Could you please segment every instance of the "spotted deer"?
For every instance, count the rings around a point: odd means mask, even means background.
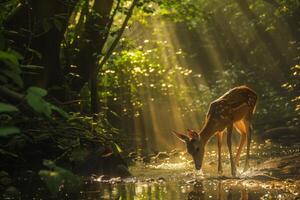
[[[196,170],[201,170],[203,159],[205,152],[205,147],[208,142],[213,136],[217,135],[218,141],[218,172],[222,173],[221,153],[222,141],[226,129],[227,131],[227,144],[229,152],[232,176],[236,177],[236,166],[239,166],[239,161],[241,152],[246,142],[247,142],[247,148],[245,166],[244,170],[249,169],[249,157],[252,128],[252,119],[255,109],[257,101],[257,95],[253,90],[246,86],[239,86],[230,90],[210,104],[206,117],[204,125],[199,134],[192,130],[187,129],[187,135],[172,131],[178,138],[186,143],[187,151],[192,156]],[[240,142],[234,161],[232,150],[232,140],[231,142],[233,126],[240,135]]]

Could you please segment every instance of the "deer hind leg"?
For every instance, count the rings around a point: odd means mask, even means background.
[[[250,150],[251,139],[252,135],[252,130],[253,130],[251,122],[251,118],[249,116],[249,119],[246,119],[245,122],[247,129],[247,147],[246,158],[244,171],[246,171],[249,167]]]
[[[234,126],[236,130],[240,133],[240,143],[236,154],[235,161],[236,165],[239,166],[239,162],[241,153],[244,146],[246,142],[247,136],[247,130],[246,125],[243,120],[241,120],[239,121],[234,123]]]
[[[235,163],[233,158],[232,147],[232,140],[231,142],[232,136],[232,131],[233,125],[234,124],[230,123],[227,128],[227,143],[230,157],[231,169],[231,173],[234,178],[236,175],[236,168]]]
[[[218,173],[222,174],[221,173],[223,172],[222,167],[221,156],[222,144],[223,136],[223,132],[219,132],[217,133],[218,141]]]

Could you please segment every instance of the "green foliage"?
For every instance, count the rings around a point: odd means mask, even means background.
[[[88,154],[88,150],[86,148],[80,147],[76,147],[78,148],[74,148],[71,153],[69,160],[72,161],[84,161],[84,160]]]
[[[5,127],[0,127],[0,137],[5,137],[16,134],[19,134],[20,132],[19,128],[12,126],[7,126]]]
[[[50,117],[51,117],[52,113],[53,110],[58,112],[61,116],[66,117],[68,117],[68,114],[64,111],[56,106],[53,105],[44,99],[44,98],[47,94],[47,91],[44,89],[37,87],[30,87],[27,89],[27,93],[25,97],[25,98],[28,104],[29,105],[38,113],[44,114],[45,116]]]
[[[36,112],[41,113],[48,117],[52,116],[51,115],[51,104],[50,104],[42,98],[47,95],[47,91],[41,88],[35,87],[31,87],[27,89],[27,94],[25,97],[25,98],[27,102]]]
[[[120,146],[116,143],[114,143],[115,147],[116,147],[117,153],[119,153],[123,152],[123,151]]]
[[[5,1],[1,1],[0,4],[1,2],[0,20],[0,24],[2,24],[2,23],[7,17],[12,10],[14,10],[16,6],[19,2],[19,0],[9,0]]]
[[[6,124],[1,124],[4,122],[0,123],[0,137],[5,137],[17,134],[21,133],[20,132],[19,128],[18,128],[14,126],[9,126]],[[18,108],[10,104],[2,103],[0,101],[0,116],[1,118],[1,114],[6,113],[18,112],[19,111]]]
[[[171,68],[170,68],[161,62],[160,55],[164,53],[164,51],[171,48],[170,46],[163,41],[157,40],[150,41],[145,39],[143,42],[143,46],[133,47],[134,41],[124,39],[121,43],[123,46],[123,50],[114,52],[108,65],[106,65],[101,74],[101,80],[100,87],[104,89],[99,93],[104,102],[108,100],[113,102],[115,104],[122,104],[122,113],[118,114],[133,116],[131,115],[139,116],[139,110],[150,101],[166,101],[171,96],[183,96],[187,91],[178,81],[179,74],[188,79],[191,76],[192,70],[183,68],[183,67],[177,65]],[[166,59],[175,62],[178,57],[182,57],[180,48],[175,55],[169,54]],[[198,74],[194,74],[197,78]]]
[[[47,170],[43,170],[39,171],[39,174],[41,178],[45,183],[50,192],[55,196],[61,191],[68,192],[78,192],[78,189],[81,187],[83,179],[75,175],[71,172],[55,165],[53,161],[46,160],[42,163],[49,169]]]
[[[294,107],[294,112],[295,110],[296,115],[293,119],[292,123],[295,125],[299,126],[300,124],[300,118],[299,120],[300,112],[300,65],[296,65],[292,67],[291,68],[291,77],[288,82],[285,83],[281,86],[284,88],[289,92],[292,97],[291,103]]]
[[[0,63],[2,67],[0,69],[0,82],[3,84],[8,84],[11,82],[15,84],[19,87],[23,87],[23,81],[21,77],[21,71],[19,63],[19,60],[23,59],[22,58],[22,56],[16,52],[14,51],[0,51]]]
[[[19,111],[18,108],[10,104],[2,103],[0,101],[0,113],[7,112],[15,112]]]

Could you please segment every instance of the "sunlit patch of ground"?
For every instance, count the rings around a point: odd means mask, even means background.
[[[172,153],[162,158],[154,156],[150,159],[150,163],[145,163],[138,161],[129,169],[134,177],[125,179],[117,178],[112,179],[96,178],[93,186],[94,192],[84,192],[82,198],[89,198],[93,199],[95,195],[101,199],[203,199],[243,199],[300,199],[300,150],[299,145],[295,145],[286,147],[271,144],[267,142],[259,145],[254,143],[251,154],[251,168],[247,171],[243,173],[244,155],[242,157],[238,175],[235,179],[230,174],[230,166],[227,152],[223,152],[223,166],[224,170],[223,174],[217,174],[217,158],[215,149],[211,147],[205,156],[203,171],[195,171],[190,156],[183,152]]]

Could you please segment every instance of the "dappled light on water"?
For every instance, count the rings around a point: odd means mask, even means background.
[[[204,165],[202,170],[195,170],[191,158],[184,152],[177,151],[167,152],[161,152],[149,158],[147,163],[143,162],[143,157],[137,156],[135,163],[130,169],[133,177],[125,178],[111,178],[104,176],[96,177],[88,187],[88,190],[82,193],[82,199],[151,199],[155,200],[174,199],[211,199],[226,200],[233,199],[250,200],[263,199],[261,200],[274,199],[290,200],[300,198],[299,166],[297,163],[300,157],[298,145],[286,147],[274,145],[270,146],[269,142],[262,144],[253,143],[251,166],[247,171],[243,172],[244,155],[241,164],[238,168],[239,174],[235,177],[230,176],[230,166],[227,152],[223,152],[223,168],[224,172],[221,174],[217,173],[216,152],[213,148],[209,148],[204,161]]]

